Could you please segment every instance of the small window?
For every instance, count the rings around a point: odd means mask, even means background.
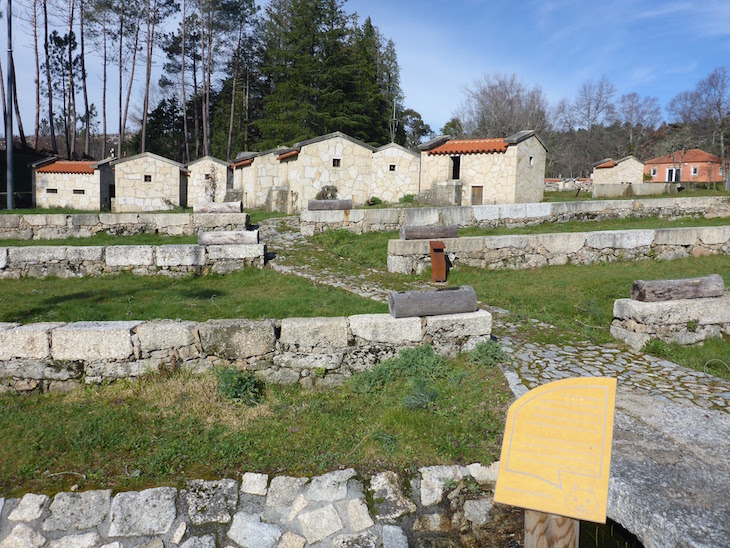
[[[391,172],[395,172],[396,170],[396,165],[394,164],[390,164],[389,167],[389,171]]]
[[[657,168],[651,168],[650,173],[651,176],[654,177],[657,175]]]
[[[534,157],[529,157],[529,164],[531,167],[534,166]]]
[[[46,191],[47,194],[57,194],[57,192],[58,192],[56,188],[47,188]]]
[[[332,162],[332,167],[336,167],[334,168],[340,167],[341,163],[341,159],[337,158],[334,158]]]
[[[152,176],[150,175],[144,175],[144,182],[151,182],[152,180]]]
[[[691,175],[696,176],[698,175],[698,166],[692,166],[691,169]]]
[[[73,192],[74,195],[83,195],[85,194],[85,190],[83,189],[74,189]]]
[[[206,173],[205,176],[205,180],[209,180],[211,179],[211,175],[210,173]]]

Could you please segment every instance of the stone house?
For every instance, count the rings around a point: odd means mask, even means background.
[[[187,208],[187,189],[189,172],[181,163],[148,152],[114,160],[110,162],[114,170],[114,201],[111,208],[115,212],[131,212],[169,210],[179,206]]]
[[[87,161],[62,160],[55,157],[50,157],[31,164],[32,172],[32,183],[33,207],[44,208],[67,208],[92,211],[111,210],[110,193],[113,189],[113,174],[108,160],[99,162]]]
[[[728,161],[723,162],[719,157],[706,152],[700,149],[690,149],[685,151],[681,150],[673,152],[667,155],[647,160],[645,164],[644,173],[649,177],[651,182],[699,183],[718,182],[724,181],[727,177]]]
[[[594,185],[611,184],[639,184],[643,183],[644,164],[633,156],[628,156],[618,160],[608,158],[594,164],[594,168],[592,176]]]
[[[228,162],[210,156],[206,156],[188,164],[187,168],[189,172],[187,198],[188,205],[192,206],[205,202],[222,202],[226,200],[226,192],[232,188],[233,174]]]
[[[406,194],[418,193],[419,156],[395,143],[376,148],[340,132],[330,134],[297,143],[291,147],[274,149],[258,153],[243,153],[232,163],[233,173],[233,191],[240,190],[245,208],[265,207],[294,213],[306,208],[308,200],[314,199],[323,186],[332,185],[338,188],[338,197],[342,199],[352,198],[354,205],[363,205],[373,196],[393,203]]]
[[[438,196],[447,195],[446,201],[454,205],[471,205],[540,202],[543,198],[546,153],[547,149],[534,131],[522,131],[506,138],[490,139],[452,139],[448,136],[441,136],[421,145],[420,194],[434,193],[436,202],[444,200]]]

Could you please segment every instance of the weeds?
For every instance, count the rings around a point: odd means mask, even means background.
[[[508,356],[502,349],[501,345],[496,341],[491,340],[479,343],[478,343],[469,355],[469,361],[473,364],[482,367],[490,367],[507,360]]]
[[[450,369],[445,360],[434,352],[432,347],[427,344],[420,347],[402,349],[397,357],[379,362],[371,371],[364,372],[354,377],[351,382],[354,389],[359,392],[366,393],[381,388],[390,382],[401,379],[414,379],[418,378],[432,380],[446,377],[449,373]]]
[[[263,402],[265,397],[265,383],[256,377],[253,372],[240,370],[233,367],[228,366],[215,369],[218,380],[218,390],[221,395],[228,398],[238,400],[249,406],[255,405]]]

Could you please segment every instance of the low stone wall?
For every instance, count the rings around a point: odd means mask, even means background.
[[[726,292],[722,297],[691,299],[683,299],[655,302],[646,302],[629,299],[621,299],[614,302],[613,314],[614,318],[610,329],[611,335],[639,351],[650,339],[659,339],[669,342],[676,342],[683,345],[694,344],[710,338],[722,337],[722,333],[730,335],[730,293]]]
[[[676,194],[677,190],[678,184],[674,183],[621,183],[617,184],[594,184],[592,190],[592,198],[610,198],[640,196],[647,196],[667,194]]]
[[[96,383],[140,376],[164,368],[180,368],[200,372],[219,365],[230,365],[254,371],[268,382],[283,384],[299,383],[305,387],[339,385],[354,373],[370,369],[381,360],[395,356],[400,349],[429,343],[441,355],[449,356],[471,349],[478,342],[489,339],[493,317],[488,312],[480,310],[474,313],[394,319],[388,313],[326,318],[292,318],[281,320],[210,320],[202,323],[172,320],[19,324],[0,324],[0,391],[54,391],[71,389],[80,383]]]
[[[179,275],[204,274],[211,272],[224,274],[252,266],[261,268],[265,265],[266,244],[206,245],[183,244],[179,245],[82,246],[31,246],[0,248],[0,279],[15,279],[25,277],[43,278],[50,275],[63,278],[93,276],[130,272],[137,275]]]
[[[730,197],[684,197],[680,198],[659,198],[635,200],[620,200],[530,203],[457,207],[358,209],[349,211],[302,211],[300,215],[300,229],[303,235],[308,236],[330,229],[344,229],[357,233],[377,232],[397,230],[403,225],[431,226],[436,225],[456,225],[460,227],[478,226],[488,228],[503,226],[517,226],[534,225],[548,222],[557,223],[578,220],[596,220],[622,218],[655,217],[669,218],[717,213],[730,215]]]
[[[730,254],[730,226],[713,227],[655,229],[526,235],[490,236],[444,239],[447,256],[453,266],[465,265],[478,268],[495,269],[519,269],[540,267],[548,265],[581,264],[627,260],[648,259],[668,260],[693,256],[701,256],[715,254]],[[430,266],[429,240],[390,240],[388,244],[388,271],[406,274],[421,273]]]
[[[169,236],[186,235],[193,235],[202,230],[246,230],[250,218],[248,213],[229,213],[225,214],[205,213],[91,213],[87,214],[16,214],[0,215],[0,239],[36,240],[90,237],[100,232],[105,232],[113,235],[126,236],[144,233],[160,234]]]

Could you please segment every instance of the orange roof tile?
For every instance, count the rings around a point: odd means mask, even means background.
[[[611,168],[616,166],[616,162],[612,160],[608,160],[608,161],[602,163],[594,167],[596,168],[593,169],[604,169]]]
[[[721,162],[719,157],[706,152],[700,149],[689,149],[683,155],[681,150],[674,153],[674,160],[671,154],[645,161],[645,165],[654,164],[671,164],[675,162],[690,163],[707,163],[707,162],[720,164]]]
[[[36,172],[43,173],[58,173],[81,174],[93,174],[95,169],[91,166],[97,162],[91,161],[82,161],[58,160],[52,163],[36,169]]]
[[[299,152],[299,150],[293,150],[280,154],[276,159],[280,161],[284,160],[298,156]]]
[[[505,152],[509,146],[504,139],[468,139],[466,140],[450,140],[439,146],[429,151],[429,155],[450,154],[473,154],[482,153]]]
[[[255,158],[250,158],[235,162],[231,163],[231,167],[235,169],[236,168],[242,167],[249,166],[253,163],[254,159]]]

